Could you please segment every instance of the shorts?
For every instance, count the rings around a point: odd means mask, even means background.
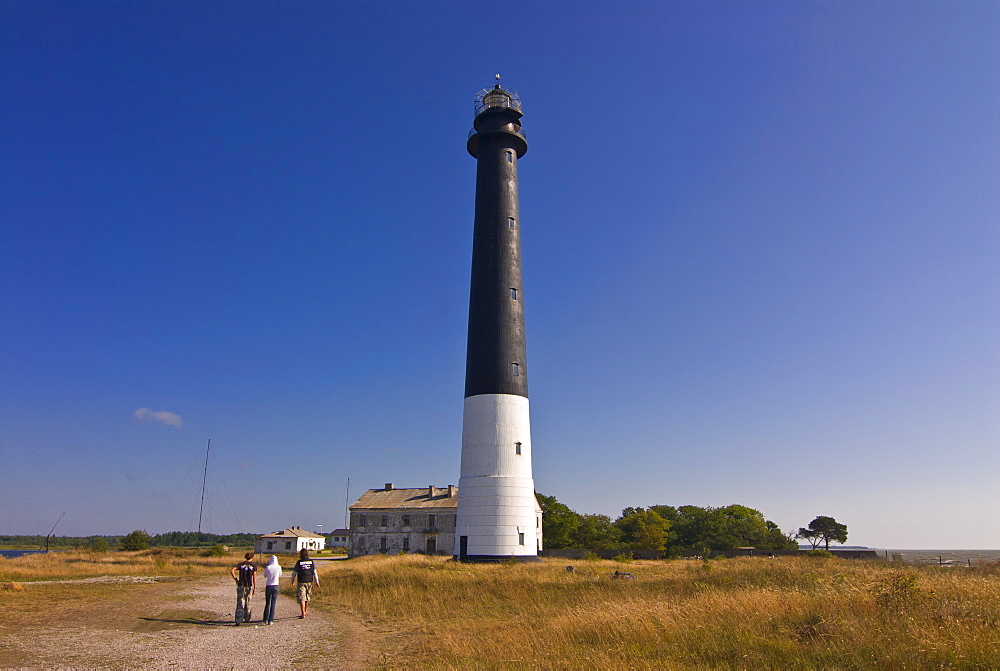
[[[310,600],[313,583],[299,583],[297,589],[297,601],[300,603],[309,602]]]

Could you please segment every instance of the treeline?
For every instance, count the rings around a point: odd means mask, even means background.
[[[736,504],[717,508],[712,507],[655,505],[647,508],[626,508],[615,521],[606,515],[577,513],[552,497],[536,494],[543,511],[543,528],[545,549],[564,549],[646,551],[662,552],[667,557],[698,555],[717,550],[730,550],[740,547],[753,547],[759,550],[796,550],[798,544],[755,509]]]
[[[148,544],[155,547],[210,547],[216,545],[239,546],[249,546],[254,544],[257,534],[245,533],[222,535],[193,532],[174,531],[150,536]],[[98,539],[103,539],[106,546],[113,549],[119,547],[124,536],[101,535],[83,537],[63,536],[54,536],[48,539],[49,548],[66,549],[77,549],[93,547],[98,543]],[[0,545],[8,546],[45,548],[47,537],[38,535],[0,535]]]

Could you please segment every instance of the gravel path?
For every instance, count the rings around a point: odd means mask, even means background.
[[[312,609],[306,619],[298,619],[298,606],[293,599],[281,595],[277,604],[275,623],[269,627],[256,622],[233,626],[235,591],[232,580],[227,577],[177,582],[175,590],[161,589],[154,602],[120,604],[104,626],[99,622],[52,622],[50,626],[34,627],[23,637],[3,643],[30,646],[32,666],[47,668],[178,668],[223,669],[237,668],[274,669],[306,666],[350,669],[363,667],[355,652],[343,644],[354,633],[352,623],[337,621],[336,616]],[[253,618],[259,618],[263,611],[263,592],[258,592],[252,602]],[[111,629],[123,624],[130,629]]]

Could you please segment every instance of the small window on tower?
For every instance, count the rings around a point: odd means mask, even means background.
[[[520,442],[515,442],[515,452],[518,456],[522,454],[522,443]]]
[[[508,217],[508,226],[512,231],[515,227],[515,219],[512,217]]]
[[[525,542],[525,535],[522,531],[521,533],[518,533],[519,546],[520,545],[524,546]]]
[[[513,163],[513,152],[511,151],[507,151],[506,154],[507,162],[509,163]]]
[[[510,296],[511,300],[517,300],[517,289],[511,286],[510,291]]]
[[[512,363],[512,372],[513,376],[519,376],[519,364],[517,363]]]

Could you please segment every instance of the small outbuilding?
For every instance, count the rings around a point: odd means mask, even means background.
[[[335,529],[327,538],[327,547],[333,547],[348,548],[350,545],[350,529]]]
[[[302,530],[300,526],[295,526],[258,537],[255,544],[255,552],[260,553],[288,554],[297,553],[303,549],[317,551],[324,549],[326,544],[325,536]]]

